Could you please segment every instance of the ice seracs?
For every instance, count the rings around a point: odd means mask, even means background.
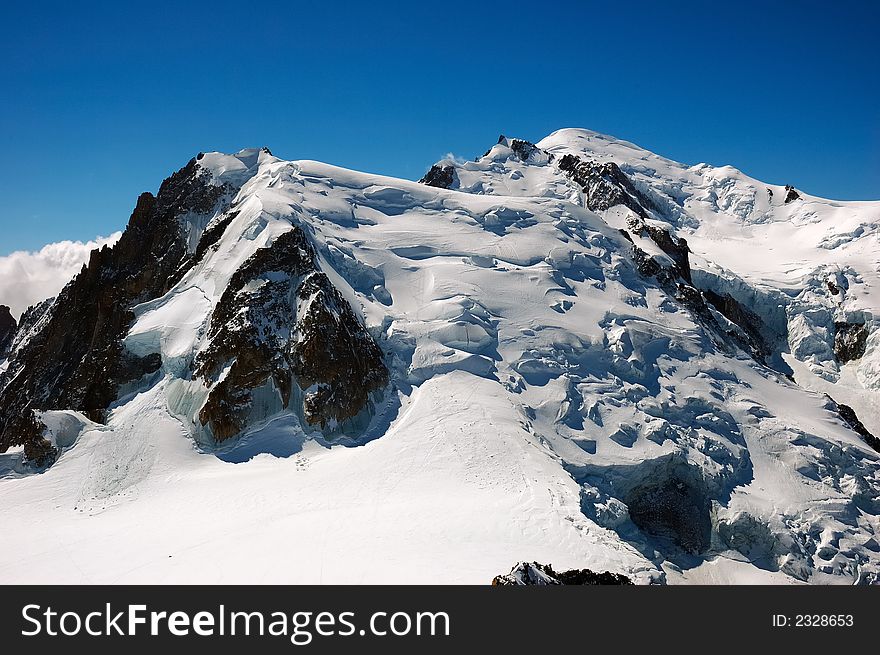
[[[874,449],[880,341],[876,327],[878,248],[874,229],[880,204],[829,201],[754,180],[732,167],[685,166],[595,131],[565,129],[534,143],[504,136],[477,160],[443,159],[419,183],[352,171],[312,161],[283,161],[264,149],[202,154],[141,200],[117,246],[100,251],[56,299],[23,315],[0,385],[1,516],[23,527],[0,538],[0,579],[9,580],[178,581],[399,582],[488,582],[515,562],[552,562],[557,571],[607,571],[637,582],[874,582],[880,571],[880,456]],[[60,543],[75,533],[82,547],[74,568],[33,543]],[[516,580],[556,574],[530,563],[509,574]],[[307,556],[320,564],[307,569],[287,564]]]

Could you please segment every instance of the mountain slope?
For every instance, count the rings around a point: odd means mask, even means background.
[[[265,150],[199,156],[166,182],[155,199],[143,196],[119,245],[99,253],[54,301],[23,316],[0,386],[4,478],[0,479],[0,514],[18,528],[1,536],[0,580],[105,581],[488,582],[520,560],[623,574],[638,582],[872,582],[880,570],[880,460],[868,437],[876,433],[877,337],[874,321],[879,203],[835,203],[753,180],[733,169],[681,165],[612,138],[584,130],[560,130],[536,144],[503,138],[476,162],[440,161],[419,184],[308,161],[282,161]]]

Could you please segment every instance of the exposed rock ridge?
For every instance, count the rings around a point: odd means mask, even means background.
[[[509,139],[503,135],[499,137],[498,143],[509,147],[518,158],[524,162],[539,158],[543,161],[552,161],[554,157],[543,151],[534,144],[528,141],[520,139]]]
[[[585,204],[588,209],[598,212],[607,210],[617,205],[624,205],[643,218],[650,218],[646,208],[651,206],[650,200],[638,191],[629,179],[614,162],[599,163],[591,160],[586,160],[572,154],[566,154],[559,160],[558,167],[571,179],[580,186],[585,196]]]
[[[221,211],[235,191],[231,186],[214,184],[210,173],[193,160],[162,183],[157,195],[145,193],[140,196],[123,235],[114,246],[93,250],[88,262],[52,303],[27,321],[40,321],[39,330],[33,329],[25,342],[16,347],[0,395],[0,453],[14,445],[24,445],[26,458],[39,463],[52,458],[54,448],[33,429],[33,410],[74,409],[97,421],[103,420],[105,409],[116,399],[118,386],[156,370],[160,364],[159,355],[136,357],[123,348],[121,341],[134,318],[131,308],[137,304],[161,296],[186,272],[188,227],[182,217],[205,216]]]
[[[739,328],[741,332],[728,332],[745,351],[750,353],[757,361],[764,362],[772,350],[767,342],[761,329],[763,322],[759,316],[740,303],[727,293],[720,294],[707,289],[703,294],[707,301],[720,313]]]
[[[20,317],[14,337],[9,348],[9,354],[10,358],[27,343],[30,339],[39,332],[48,320],[55,298],[52,297],[27,308]],[[8,370],[6,374],[0,373],[0,391],[5,385],[5,380],[12,376]]]
[[[519,562],[508,574],[496,576],[492,581],[492,586],[521,586],[594,585],[632,585],[633,583],[627,576],[606,571],[598,573],[588,569],[578,569],[556,572],[550,564],[545,565],[537,562]]]
[[[213,387],[198,416],[202,426],[209,426],[214,439],[220,442],[240,434],[252,415],[254,390],[270,383],[277,396],[276,411],[290,407],[295,381],[302,401],[302,414],[308,424],[331,428],[353,418],[369,405],[369,395],[387,384],[388,374],[380,350],[343,297],[318,267],[315,251],[302,229],[295,226],[249,258],[234,274],[212,315],[209,346],[195,360],[195,373]]]
[[[16,321],[10,312],[10,308],[5,305],[0,305],[0,359],[4,359],[10,351],[18,326]]]
[[[635,218],[631,218],[628,222],[628,227],[631,232],[640,236],[646,235],[660,247],[662,251],[674,261],[674,273],[688,283],[692,283],[689,259],[689,248],[686,240],[672,235],[670,231]]]
[[[843,404],[837,404],[838,413],[843,421],[854,431],[860,435],[869,446],[880,453],[880,438],[872,434],[864,425],[850,406]]]
[[[643,275],[656,278],[663,285],[671,288],[675,297],[691,310],[704,326],[725,339],[731,341],[757,361],[767,366],[774,346],[765,337],[766,327],[760,317],[727,294],[704,291],[694,288],[689,259],[690,249],[686,240],[677,236],[669,229],[659,226],[651,214],[661,211],[655,203],[638,189],[615,162],[606,162],[601,164],[567,153],[558,163],[559,168],[581,187],[587,208],[593,211],[604,211],[621,204],[634,212],[627,221],[627,229],[622,232],[632,242],[631,234],[649,238],[674,262],[671,269],[666,268],[636,244],[632,246],[633,258],[637,268]],[[712,315],[709,305],[719,312],[729,323]],[[847,352],[858,351],[857,341]],[[856,342],[855,332],[850,332],[849,340]],[[860,336],[862,347],[864,352],[864,337]]]
[[[584,194],[584,205],[592,211],[602,212],[620,204],[628,208],[636,215],[628,220],[627,227],[633,234],[650,237],[675,263],[675,273],[690,284],[691,278],[688,254],[689,250],[686,240],[672,235],[670,231],[650,223],[652,219],[651,211],[659,211],[654,202],[638,189],[615,162],[600,163],[584,159],[572,154],[566,154],[560,159],[557,167],[579,186]],[[648,263],[648,255],[634,246],[634,253],[643,273],[654,276],[660,273],[660,267],[656,262]]]
[[[430,186],[447,189],[452,188],[457,182],[457,176],[455,172],[455,167],[451,164],[442,165],[438,164],[432,166],[426,174],[418,182]]]

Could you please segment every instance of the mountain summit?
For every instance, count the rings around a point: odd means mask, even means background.
[[[836,202],[756,180],[731,167],[687,166],[594,131],[564,128],[535,143],[503,136],[476,161],[440,160],[417,182],[361,173],[311,161],[283,161],[265,149],[199,154],[152,193],[142,193],[119,243],[96,251],[60,294],[0,326],[0,513],[11,528],[0,540],[0,577],[8,581],[487,582],[523,560],[545,570],[598,571],[642,583],[721,582],[873,583],[880,580],[880,414],[880,333],[877,329],[880,202]]]

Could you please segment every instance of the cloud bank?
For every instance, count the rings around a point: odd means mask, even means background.
[[[122,233],[116,232],[107,237],[99,237],[94,240],[86,242],[66,240],[46,245],[38,251],[17,251],[0,258],[0,304],[8,305],[16,320],[27,307],[57,294],[74,275],[79,272],[83,264],[88,260],[91,250],[116,242]]]

